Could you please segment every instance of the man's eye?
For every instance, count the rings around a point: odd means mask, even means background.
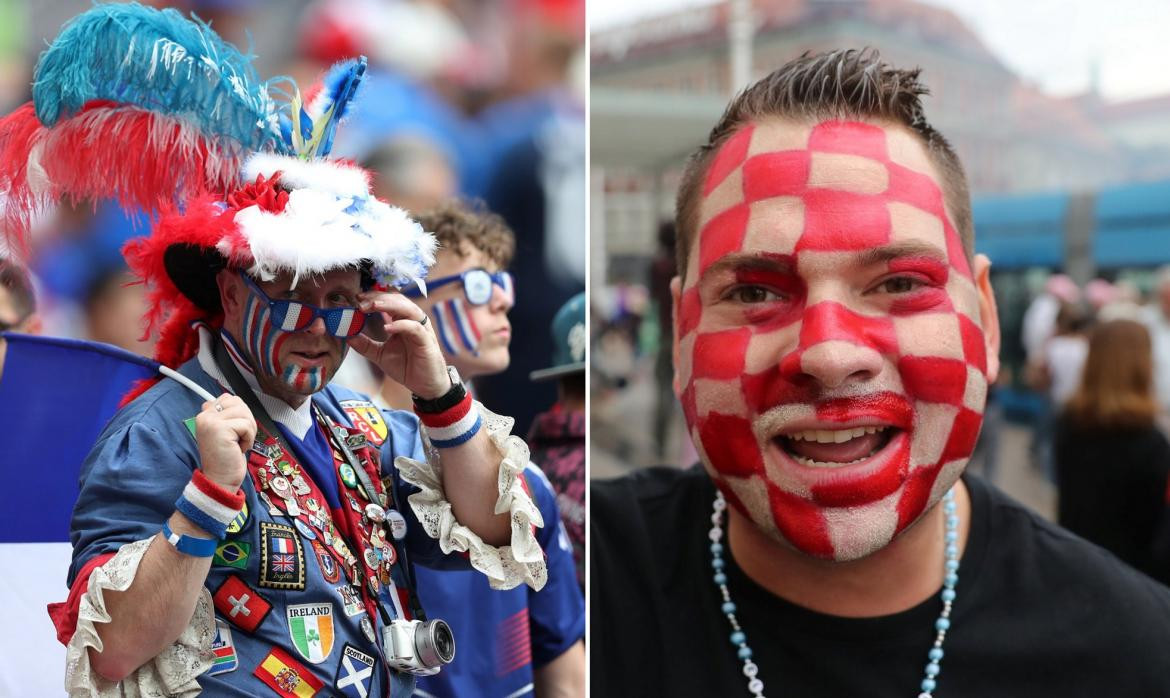
[[[780,300],[781,296],[777,293],[761,286],[740,286],[731,290],[728,294],[728,299],[747,304],[756,304]]]
[[[902,276],[900,277],[894,277],[881,282],[877,288],[878,292],[893,294],[902,294],[911,292],[922,286],[924,282],[912,277]]]

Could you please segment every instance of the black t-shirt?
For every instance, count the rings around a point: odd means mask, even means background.
[[[1039,518],[977,478],[965,477],[972,501],[972,520],[935,695],[939,698],[1170,696],[1170,591],[1124,565],[1107,552]],[[590,506],[591,693],[603,696],[735,697],[749,695],[710,567],[709,537],[713,486],[703,470],[658,468],[593,485]],[[789,697],[917,697],[942,602],[936,595],[901,614],[851,620],[813,612],[778,598],[750,581],[725,551],[729,588],[767,695]]]
[[[1148,574],[1170,581],[1165,569],[1156,569],[1152,556],[1152,544],[1155,531],[1166,507],[1167,478],[1170,473],[1170,443],[1156,427],[1124,430],[1091,429],[1080,427],[1066,418],[1059,422],[1055,443],[1055,456],[1059,485],[1059,523],[1084,538],[1108,549],[1122,559]]]

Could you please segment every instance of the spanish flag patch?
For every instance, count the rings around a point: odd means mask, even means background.
[[[262,681],[273,689],[277,694],[286,698],[310,698],[323,688],[324,682],[317,678],[303,665],[294,659],[286,652],[279,648],[273,648],[253,673]]]

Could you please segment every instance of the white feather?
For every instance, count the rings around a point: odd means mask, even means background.
[[[378,278],[385,283],[411,281],[425,277],[427,270],[434,262],[435,239],[403,211],[369,196],[357,197],[337,196],[329,192],[311,189],[299,189],[291,192],[284,211],[276,215],[253,206],[240,210],[234,219],[249,245],[254,264],[249,272],[261,279],[271,279],[279,272],[293,272],[295,284],[300,277],[339,268],[358,266],[364,259],[370,261]]]
[[[277,170],[282,173],[282,182],[286,189],[295,190],[307,189],[331,193],[339,196],[360,197],[369,196],[369,178],[365,170],[334,161],[316,160],[304,161],[297,158],[266,153],[254,153],[245,162],[242,175],[245,182],[254,181],[260,174],[269,179]]]

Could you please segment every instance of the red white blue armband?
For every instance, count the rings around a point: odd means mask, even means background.
[[[451,448],[462,444],[474,437],[481,427],[480,413],[474,407],[474,402],[468,393],[460,402],[448,409],[438,413],[426,413],[416,409],[416,413],[427,430],[427,434],[432,444],[437,448]]]
[[[201,470],[196,470],[175,504],[176,509],[202,529],[221,541],[226,535],[227,528],[240,512],[244,504],[245,496],[242,490],[230,493],[204,476]]]

